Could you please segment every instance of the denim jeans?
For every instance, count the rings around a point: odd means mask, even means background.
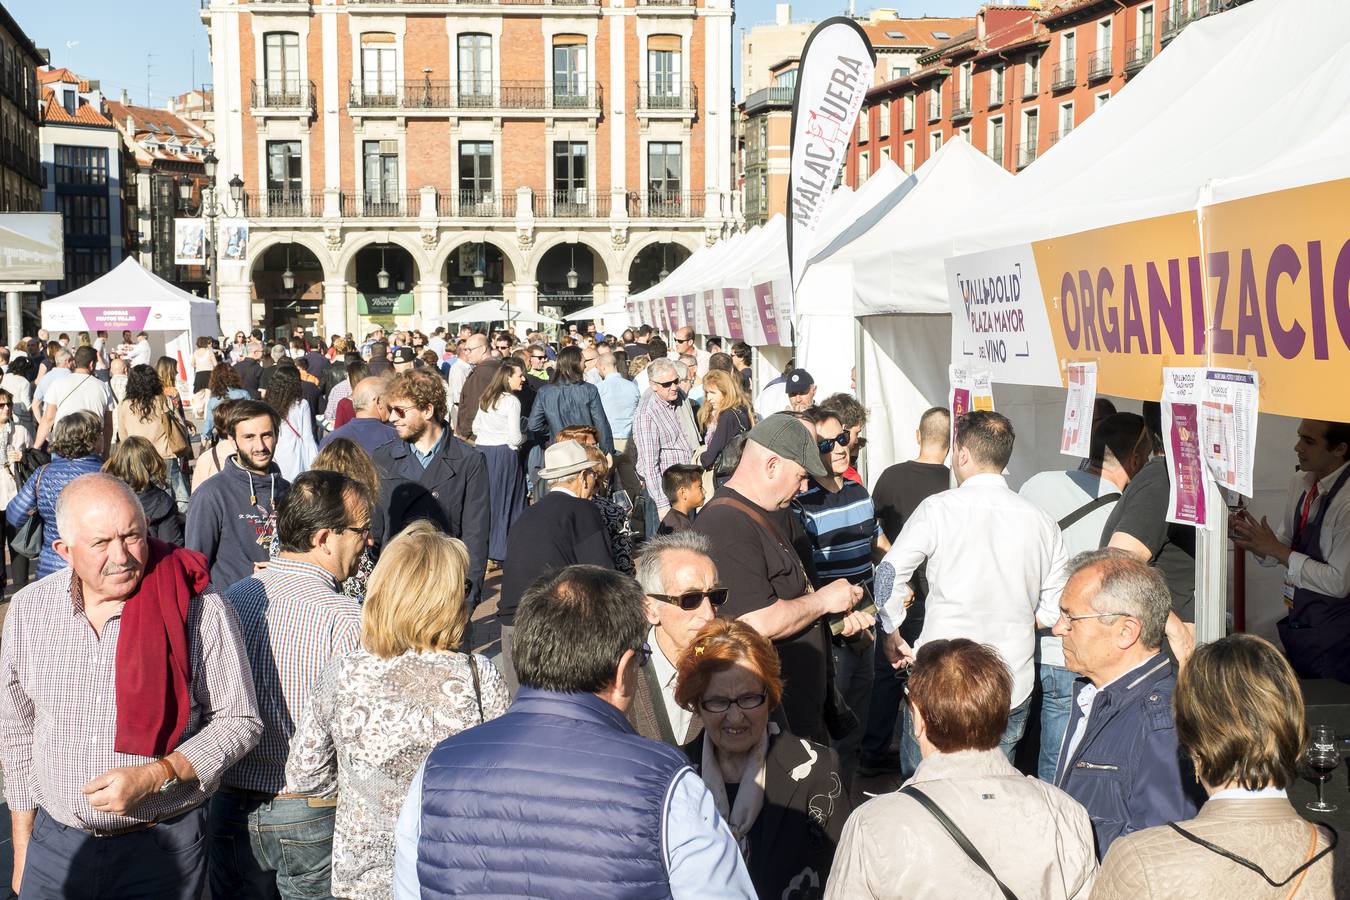
[[[1012,763],[1017,745],[1025,730],[1029,709],[1031,705],[1031,697],[1029,697],[1010,711],[1008,723],[999,744],[999,748]],[[913,728],[913,718],[907,704],[904,716],[904,732],[901,745],[901,774],[904,779],[911,777],[921,761],[921,753]]]
[[[278,799],[267,801],[221,791],[212,798],[209,819],[210,836],[209,879],[212,896],[237,900],[322,900],[331,897],[331,856],[336,806],[311,806],[307,799]]]
[[[868,716],[873,680],[873,649],[874,641],[869,643],[861,655],[857,653],[849,646],[832,646],[835,669],[835,681],[837,690],[858,719],[858,725],[848,734],[832,743],[840,759],[843,780],[846,787],[850,786],[858,764],[859,750]]]
[[[1074,680],[1077,674],[1064,667],[1041,663],[1038,671],[1041,689],[1040,743],[1037,770],[1038,777],[1045,782],[1053,783],[1062,744],[1070,716]]]

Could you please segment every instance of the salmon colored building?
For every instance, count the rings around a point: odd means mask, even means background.
[[[728,234],[732,224],[731,0],[313,0],[203,0],[202,16],[209,29],[214,73],[212,112],[219,196],[228,197],[231,179],[244,181],[242,209],[251,230],[246,262],[220,269],[221,328],[316,326],[326,333],[363,332],[378,324],[423,325],[449,308],[501,296],[528,319],[531,312],[563,314],[647,288],[696,249]]]

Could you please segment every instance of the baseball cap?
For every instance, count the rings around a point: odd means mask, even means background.
[[[806,394],[815,382],[810,373],[803,369],[795,369],[788,375],[785,383],[787,396],[797,396]]]
[[[763,419],[748,432],[747,438],[784,458],[800,464],[812,477],[825,478],[830,475],[821,460],[816,442],[804,423],[787,413],[776,413]]]
[[[393,363],[411,363],[416,362],[417,358],[416,352],[412,347],[403,346],[396,349],[393,354]]]

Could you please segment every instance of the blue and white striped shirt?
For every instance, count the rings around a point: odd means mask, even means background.
[[[843,478],[841,490],[832,493],[813,480],[810,487],[793,501],[793,507],[811,539],[815,576],[813,586],[819,588],[839,578],[844,578],[854,584],[870,583],[873,573],[871,557],[872,541],[881,532],[871,497],[864,486]]]

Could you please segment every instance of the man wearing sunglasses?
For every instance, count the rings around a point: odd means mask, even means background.
[[[647,643],[653,650],[652,659],[638,680],[632,704],[627,713],[630,721],[642,736],[681,747],[702,732],[701,719],[675,702],[675,684],[679,659],[700,629],[713,619],[728,597],[728,590],[718,584],[717,568],[710,556],[711,545],[707,537],[692,530],[659,536],[647,542],[637,562],[636,576],[645,593],[644,607],[649,628]]]
[[[680,388],[680,373],[675,362],[660,356],[653,360],[647,368],[649,387],[637,406],[632,425],[632,440],[636,450],[636,469],[645,484],[645,494],[648,500],[646,520],[647,535],[655,535],[661,519],[669,508],[669,501],[661,490],[662,475],[669,466],[690,463],[696,444],[692,443],[686,421],[689,417],[685,405],[685,397]]]

